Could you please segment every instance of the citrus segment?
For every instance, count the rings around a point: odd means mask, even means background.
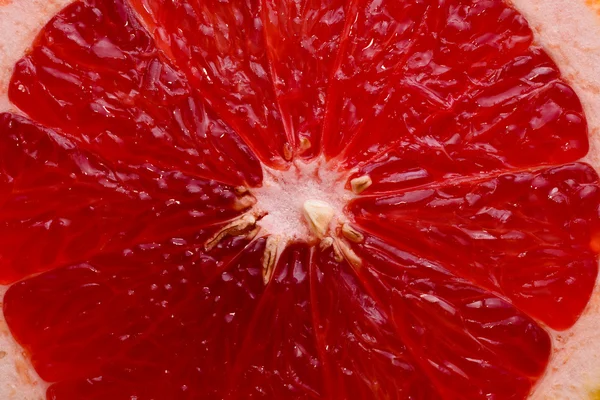
[[[377,102],[380,97],[384,99],[390,89],[390,81],[395,67],[400,64],[410,55],[411,49],[410,42],[420,29],[421,23],[430,9],[430,2],[401,2],[357,0],[348,2],[350,6],[347,15],[335,66],[328,91],[327,108],[323,136],[323,152],[330,157],[337,156],[369,118],[382,110],[382,105]]]
[[[326,156],[333,157],[342,152],[340,157],[348,168],[377,156],[385,160],[390,150],[397,150],[403,160],[403,146],[419,147],[424,156],[434,147],[439,153],[435,160],[473,160],[473,170],[479,171],[479,159],[492,165],[483,167],[536,165],[536,163],[574,161],[587,153],[587,134],[580,104],[573,91],[561,82],[559,70],[543,51],[532,45],[533,36],[522,16],[503,3],[497,1],[452,3],[430,1],[426,2],[387,2],[376,8],[369,2],[361,3],[351,28],[352,36],[340,48],[341,66],[334,74],[330,91],[324,143]],[[388,175],[396,166],[389,166]]]
[[[140,26],[127,6],[119,2],[99,1],[73,3],[52,20],[40,34],[32,51],[18,63],[12,78],[9,92],[11,101],[32,118],[48,126],[60,129],[81,146],[99,154],[108,160],[136,164],[151,162],[156,166],[165,166],[208,178],[214,178],[234,184],[255,184],[260,181],[260,165],[244,143],[206,105],[205,100],[194,92],[183,75],[162,59],[151,38]]]
[[[49,129],[42,128],[26,119],[8,114],[0,114],[0,185],[2,192],[0,214],[0,248],[2,263],[0,278],[1,282],[14,282],[32,274],[52,269],[67,264],[85,260],[96,254],[113,249],[120,250],[132,244],[167,237],[165,231],[181,233],[223,221],[238,213],[239,197],[231,187],[191,177],[179,172],[164,171],[145,166],[114,167],[95,156],[78,149],[74,142]]]
[[[472,1],[456,4],[432,1],[428,12],[424,17],[410,42],[410,52],[405,60],[394,66],[390,80],[386,85],[387,92],[377,99],[376,108],[382,108],[364,123],[364,128],[355,134],[351,143],[344,149],[352,164],[370,157],[373,152],[382,153],[402,135],[431,136],[438,138],[440,133],[449,139],[454,135],[461,134],[463,130],[447,129],[434,136],[424,131],[428,125],[445,114],[451,114],[450,120],[461,112],[454,114],[454,106],[462,99],[475,96],[490,86],[495,89],[494,81],[502,74],[505,62],[513,60],[526,51],[531,39],[531,34],[524,19],[515,11],[501,2],[490,2]],[[509,97],[517,93],[509,93]],[[383,144],[383,148],[375,149]]]
[[[575,161],[587,153],[588,147],[586,125],[579,101],[571,88],[561,82],[559,73],[552,61],[538,49],[530,49],[496,70],[490,72],[475,84],[466,97],[453,101],[451,108],[431,118],[425,127],[403,138],[360,167],[357,176],[368,174],[374,179],[371,191],[388,191],[450,178],[485,172]],[[379,126],[384,132],[390,129]]]
[[[31,360],[43,379],[58,383],[49,388],[49,398],[59,399],[153,397],[160,398],[221,398],[230,387],[229,376],[239,348],[246,336],[247,327],[264,289],[259,270],[261,251],[264,244],[260,241],[249,246],[247,241],[227,240],[209,255],[200,250],[205,232],[185,238],[187,244],[171,241],[142,244],[123,252],[102,255],[85,263],[69,266],[46,273],[12,286],[6,296],[5,316],[12,329],[33,356]]]
[[[396,331],[416,360],[416,364],[424,371],[434,384],[441,397],[446,399],[523,398],[528,394],[534,381],[543,373],[550,355],[550,339],[548,334],[534,321],[505,301],[490,293],[454,276],[440,265],[423,257],[416,257],[373,238],[367,238],[365,244],[358,246],[364,262],[362,272],[378,299],[380,307],[389,315]]]
[[[327,88],[344,24],[347,2],[342,0],[314,1],[305,1],[300,7],[297,1],[287,0],[268,0],[263,2],[266,40],[267,49],[273,74],[278,101],[286,125],[294,138],[296,151],[300,157],[309,158],[320,152],[322,126],[327,94]]]
[[[252,148],[263,163],[273,167],[285,165],[285,160],[290,158],[289,142],[294,143],[292,134],[286,131],[278,105],[266,50],[263,16],[263,6],[259,0],[254,0],[236,3],[216,0],[204,1],[169,2],[153,0],[131,0],[131,4],[140,15],[157,42],[158,47],[187,75],[192,85],[199,90],[211,106]]]
[[[368,400],[375,398],[432,400],[440,398],[436,388],[415,362],[405,344],[399,337],[393,325],[393,318],[375,299],[365,288],[361,281],[347,265],[341,265],[331,256],[331,252],[324,252],[315,256],[311,270],[312,300],[318,329],[317,333],[329,390],[326,398]]]
[[[292,244],[282,253],[275,275],[261,298],[252,322],[245,338],[244,349],[236,362],[236,375],[231,376],[232,381],[241,382],[234,398],[244,399],[265,397],[276,399],[318,399],[324,396],[324,384],[323,367],[317,346],[310,294],[310,277],[309,262],[311,253],[309,246],[302,244]]]
[[[360,198],[352,202],[351,209],[359,225],[400,248],[426,258],[432,258],[458,274],[482,286],[501,293],[519,308],[555,329],[566,329],[576,321],[589,299],[598,270],[595,244],[600,233],[598,176],[592,168],[584,164],[572,164],[544,170],[517,172],[477,181],[457,182],[446,182],[435,187],[418,188],[384,196]]]

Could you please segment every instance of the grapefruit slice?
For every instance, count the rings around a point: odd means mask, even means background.
[[[527,20],[513,7],[502,0],[348,1],[245,1],[75,0],[53,16],[13,68],[7,90],[11,110],[0,114],[0,282],[9,286],[2,308],[10,332],[47,388],[47,399],[521,399],[548,394],[548,384],[563,360],[559,339],[583,331],[594,306],[600,244],[600,181],[595,169],[581,160],[589,151],[588,126],[582,103],[553,60],[536,41]],[[588,390],[577,385],[569,399]]]

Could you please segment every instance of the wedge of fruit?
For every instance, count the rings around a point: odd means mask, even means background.
[[[580,160],[589,153],[588,123],[580,100],[551,57],[537,42],[523,14],[502,0],[332,0],[324,1],[76,0],[50,19],[13,69],[7,91],[13,109],[0,115],[0,282],[10,286],[4,297],[4,315],[10,332],[47,388],[46,397],[53,400],[108,399],[524,399],[532,394],[557,396],[555,374],[560,368],[560,332],[574,334],[595,290],[600,246],[600,185],[595,168]],[[593,392],[577,382],[572,396]],[[589,344],[591,356],[600,345]]]

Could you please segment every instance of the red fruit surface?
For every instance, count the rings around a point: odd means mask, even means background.
[[[13,73],[9,95],[22,114],[0,114],[0,281],[12,285],[4,298],[4,314],[15,339],[24,347],[39,375],[50,384],[46,397],[53,400],[284,399],[524,399],[544,373],[552,351],[550,331],[571,328],[587,304],[597,275],[600,244],[600,187],[597,172],[578,160],[588,152],[587,126],[580,102],[547,54],[535,44],[525,18],[501,0],[333,0],[323,1],[77,0],[48,23]],[[349,245],[362,263],[341,262],[333,251],[302,240],[289,243],[280,255],[271,281],[264,285],[262,272],[268,232],[253,237],[227,236],[213,248],[206,245],[221,228],[250,209],[240,185],[252,192],[262,187],[270,168],[286,170],[296,161],[321,162],[344,178],[349,194],[352,179],[369,175],[372,184],[345,204],[343,214],[362,237]]]

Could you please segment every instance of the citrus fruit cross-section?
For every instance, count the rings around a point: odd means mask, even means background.
[[[588,129],[580,101],[548,54],[537,44],[524,17],[502,0],[76,0],[48,22],[14,70],[8,96],[17,111],[0,115],[0,282],[11,285],[2,303],[7,324],[42,379],[49,383],[48,400],[291,399],[371,400],[376,399],[526,399],[545,373],[553,352],[550,332],[572,328],[587,305],[597,277],[600,246],[600,188],[597,172],[580,160],[588,151]]]

